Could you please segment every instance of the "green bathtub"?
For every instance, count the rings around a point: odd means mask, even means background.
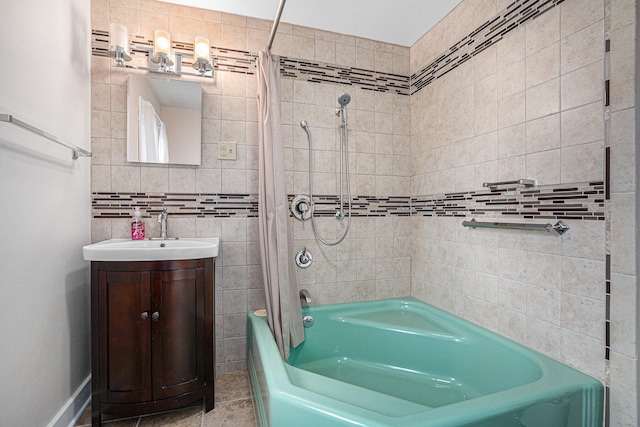
[[[257,420],[260,427],[400,426],[405,427],[483,426],[488,427],[601,427],[603,414],[603,387],[597,380],[574,369],[455,316],[412,298],[403,298],[303,308],[303,314],[314,317],[314,325],[305,330],[305,342],[292,351],[288,362],[282,361],[265,318],[250,313],[248,325],[248,366]]]

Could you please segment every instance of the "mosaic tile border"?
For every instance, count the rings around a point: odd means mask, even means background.
[[[280,71],[283,78],[297,79],[317,83],[326,83],[356,86],[366,90],[391,93],[403,95],[409,95],[409,77],[401,75],[374,71],[352,67],[344,67],[333,64],[291,58],[280,56]],[[220,71],[254,75],[256,71],[257,54],[246,51],[212,47],[212,55],[214,59],[214,67],[216,71]],[[109,43],[109,31],[93,30],[92,32],[92,55],[106,57]],[[131,54],[134,59],[143,60],[143,56],[147,54],[147,49],[152,48],[154,42],[141,36],[133,36]],[[189,53],[193,51],[193,44],[181,42],[172,41],[172,49],[180,52]],[[183,67],[190,67],[189,63],[183,62]]]
[[[221,71],[253,75],[256,71],[256,62],[257,56],[246,51],[212,47],[212,55],[214,58],[214,67],[216,71]],[[107,31],[93,29],[91,35],[91,47],[93,56],[107,57],[107,53],[109,44],[109,32]],[[132,42],[131,55],[134,60],[146,62],[145,58],[149,49],[153,48],[153,41],[142,36],[135,35],[131,37]],[[193,43],[188,43],[172,40],[172,50],[184,53],[193,53]],[[189,58],[185,57],[183,60],[183,68],[192,66],[186,62]]]
[[[139,207],[147,218],[159,213],[165,208],[172,215],[206,217],[258,217],[258,194],[216,194],[194,193],[138,193],[116,192],[93,192],[92,197],[92,215],[94,219],[109,219],[130,218],[134,207]],[[355,196],[352,200],[352,215],[356,217],[411,216],[410,197],[385,197]],[[333,217],[339,205],[339,196],[322,195],[314,197],[317,217]],[[294,195],[288,195],[289,202],[293,201]]]
[[[560,219],[583,220],[604,220],[604,183],[600,181],[591,183],[532,187],[534,188],[503,187],[498,189],[445,194],[441,196],[420,196],[411,198],[412,211],[413,215],[424,216],[460,217],[471,215],[478,216],[503,216],[516,217],[524,219]]]
[[[139,193],[117,192],[93,192],[92,197],[92,218],[97,219],[130,218],[134,207],[139,207],[143,212],[143,216],[147,218],[159,213],[165,208],[171,215],[207,217],[258,217],[258,199],[257,194],[219,194],[197,193]]]
[[[404,95],[413,95],[437,79],[443,76],[503,38],[507,33],[558,5],[565,0],[516,0],[500,13],[477,28],[455,44],[433,61],[418,72],[410,76],[380,72],[352,67],[344,67],[333,64],[291,58],[280,56],[280,69],[282,77],[318,83],[338,84],[356,86],[362,89]],[[221,71],[253,75],[256,71],[257,54],[251,52],[217,47],[211,47],[216,71]],[[109,38],[108,31],[92,29],[92,55],[106,57],[108,48]],[[132,56],[146,55],[146,49],[151,48],[153,41],[137,35],[132,37],[133,46],[131,50]],[[193,48],[193,43],[172,41],[172,49],[189,54]],[[184,62],[182,66],[191,66]]]
[[[362,89],[383,92],[388,92],[401,95],[409,95],[409,77],[396,74],[386,73],[351,67],[343,67],[332,64],[280,57],[281,77],[308,81],[318,83],[326,83],[358,86]]]
[[[411,216],[410,196],[392,196],[386,197],[364,196],[353,196],[352,201],[351,212],[353,217],[374,217],[397,216]],[[315,217],[334,217],[336,212],[339,208],[339,196],[332,196],[325,195],[321,196],[314,196]],[[293,200],[294,195],[289,195],[289,203]],[[344,207],[346,213],[348,208],[345,202]]]
[[[537,17],[563,2],[565,0],[516,0],[497,15],[480,26],[448,49],[432,62],[410,77],[411,95],[415,94],[438,78],[443,76],[503,38],[506,34],[524,23]]]
[[[604,141],[605,198],[606,208],[609,214],[611,210],[611,105],[611,33],[612,29],[611,12],[611,0],[605,0],[605,17],[604,21],[605,25],[604,38],[605,45],[604,56]],[[604,284],[605,306],[605,347],[604,351],[605,365],[604,427],[609,427],[611,423],[611,334],[612,320],[611,316],[612,294],[612,283],[611,272],[612,268],[611,231],[611,219],[608,213],[605,225],[605,279]]]
[[[604,182],[591,182],[582,184],[546,186],[531,188],[515,188],[507,187],[493,190],[475,191],[424,196],[398,196],[380,197],[359,195],[352,198],[352,217],[419,216],[453,217],[476,216],[504,216],[531,219],[604,220]],[[258,196],[254,194],[160,193],[139,193],[95,192],[92,196],[92,214],[94,219],[107,219],[130,218],[133,207],[140,207],[146,217],[159,213],[165,207],[171,215],[206,217],[258,217]],[[339,196],[321,195],[314,198],[317,217],[332,217],[339,206]],[[289,195],[289,202],[295,195]]]

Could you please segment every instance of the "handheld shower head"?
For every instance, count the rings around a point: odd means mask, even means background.
[[[351,100],[351,96],[346,92],[341,94],[338,98],[338,102],[340,106],[339,109],[336,109],[336,115],[340,116],[342,123],[340,126],[342,128],[346,127],[347,121],[346,106]]]
[[[310,132],[307,121],[305,120],[301,120],[300,125],[304,130],[307,134],[309,138],[310,136]]]
[[[343,93],[338,97],[338,103],[341,105],[339,106],[345,107],[351,101],[351,97],[347,92]]]

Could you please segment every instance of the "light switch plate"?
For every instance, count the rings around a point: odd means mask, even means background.
[[[236,142],[218,142],[218,159],[223,160],[237,160],[236,146]]]

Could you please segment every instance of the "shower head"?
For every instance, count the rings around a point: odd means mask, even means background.
[[[301,120],[300,125],[304,130],[307,134],[310,139],[310,132],[307,121],[305,120]]]
[[[343,93],[338,97],[338,103],[339,103],[341,107],[345,107],[351,101],[351,97],[347,92]]]

